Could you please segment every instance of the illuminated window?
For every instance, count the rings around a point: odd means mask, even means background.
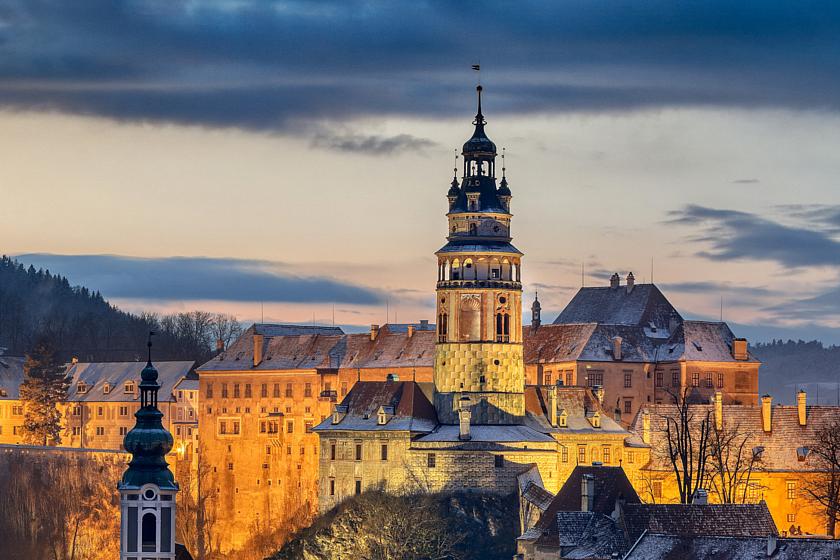
[[[796,499],[796,481],[787,481],[786,486],[786,491],[787,499],[792,500]]]
[[[602,459],[604,464],[610,464],[611,460],[611,451],[610,447],[606,446],[604,446],[602,452]]]
[[[692,387],[699,387],[700,383],[700,379],[699,372],[693,372],[692,375]]]

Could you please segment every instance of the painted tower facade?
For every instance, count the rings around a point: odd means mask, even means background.
[[[437,312],[438,338],[434,365],[435,405],[441,422],[452,424],[467,421],[477,424],[518,424],[525,417],[524,373],[521,316],[521,252],[511,244],[511,193],[505,176],[504,159],[502,155],[502,177],[498,184],[496,174],[497,148],[484,131],[486,123],[481,108],[482,87],[477,86],[478,110],[474,121],[475,131],[463,147],[463,177],[459,185],[456,174],[448,193],[448,235],[446,245],[438,251]]]
[[[149,340],[149,361],[141,373],[140,393],[141,407],[135,414],[136,426],[125,435],[124,448],[132,454],[132,460],[118,485],[121,509],[121,535],[120,560],[175,560],[176,495],[179,489],[165,459],[173,444],[173,436],[161,425],[163,415],[157,407],[159,390],[158,373],[151,361],[151,340]]]

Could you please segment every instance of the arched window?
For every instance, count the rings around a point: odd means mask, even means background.
[[[469,224],[469,234],[473,236],[477,235],[477,226],[474,222]]]
[[[143,514],[141,535],[142,539],[142,552],[156,552],[157,540],[156,516],[152,513]]]
[[[455,259],[452,264],[451,277],[452,280],[461,280],[461,272],[460,263],[459,259]]]
[[[496,330],[496,342],[509,342],[510,338],[510,319],[508,314],[500,312],[496,314],[495,320]]]
[[[440,313],[438,317],[438,328],[439,342],[446,342],[448,327],[448,317],[447,313]]]
[[[472,259],[467,258],[464,262],[463,279],[476,279],[476,269],[474,268]]]

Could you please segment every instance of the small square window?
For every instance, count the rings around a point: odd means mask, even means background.
[[[427,456],[427,467],[430,468],[435,468],[436,466],[436,455],[433,453],[429,453]]]
[[[495,455],[494,458],[494,467],[497,468],[503,468],[505,463],[504,456],[505,455]]]

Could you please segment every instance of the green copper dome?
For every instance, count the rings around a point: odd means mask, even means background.
[[[141,395],[141,408],[135,413],[136,423],[134,428],[127,433],[124,439],[124,448],[132,454],[132,459],[119,484],[120,489],[138,489],[147,484],[154,484],[165,490],[178,490],[177,485],[164,457],[173,447],[173,436],[162,426],[163,415],[157,407],[157,397],[160,386],[158,382],[158,373],[152,364],[151,357],[141,373],[140,391]]]

